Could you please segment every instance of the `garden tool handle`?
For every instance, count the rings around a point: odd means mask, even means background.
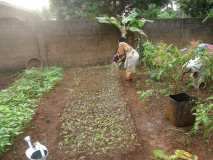
[[[31,142],[31,140],[30,136],[25,137],[24,139],[27,143],[29,147],[30,148],[34,148]]]

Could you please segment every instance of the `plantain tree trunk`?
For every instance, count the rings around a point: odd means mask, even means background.
[[[121,36],[122,37],[128,38],[126,37],[127,35],[127,31],[125,26],[123,26],[120,28]]]

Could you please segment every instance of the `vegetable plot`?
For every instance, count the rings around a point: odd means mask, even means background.
[[[50,90],[55,86],[58,81],[62,79],[63,75],[61,68],[51,67],[53,68],[46,68],[42,70],[36,69],[26,70],[22,75],[20,79],[13,83],[11,87],[0,92],[0,153],[4,152],[7,148],[12,142],[14,137],[20,134],[27,123],[31,120],[36,108],[38,102],[40,97],[46,92]]]

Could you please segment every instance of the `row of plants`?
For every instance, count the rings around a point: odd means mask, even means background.
[[[193,127],[192,132],[194,134],[200,133],[203,134],[204,138],[208,141],[213,135],[213,103],[213,96],[211,96],[206,99],[206,100],[202,102],[198,102],[198,103],[194,108],[196,112],[195,111],[196,120],[195,118],[195,123]]]
[[[55,86],[58,81],[62,79],[63,75],[62,68],[52,67],[51,68],[39,69],[35,69],[27,70],[22,73],[20,78],[16,81],[8,88],[0,92],[0,154],[6,150],[8,146],[12,144],[13,138],[20,134],[21,134],[23,130],[27,123],[31,120],[34,113],[35,113],[36,107],[39,101],[39,98],[46,92],[50,90]]]
[[[202,70],[202,74],[207,85],[208,86],[207,91],[212,92],[211,84],[213,80],[213,57],[205,51],[199,51],[195,49],[191,48],[184,52],[177,48],[176,46],[163,43],[154,44],[148,41],[143,44],[143,52],[140,52],[140,63],[144,65],[147,71],[150,78],[149,82],[153,82],[156,81],[165,83],[168,87],[163,90],[158,90],[159,95],[164,92],[176,92],[176,88],[180,83],[183,90],[183,87],[185,90],[190,89],[191,85],[190,84],[192,80],[188,79],[185,83],[181,82],[181,79],[183,71],[183,67],[190,59],[194,59],[195,57],[199,56],[201,60],[203,65]],[[202,133],[205,138],[208,139],[213,135],[213,112],[212,97],[208,97],[208,98],[204,100],[200,100],[194,108],[196,117],[195,123],[192,130],[192,134]],[[153,90],[142,91],[138,92],[140,96],[141,101],[148,97],[152,96],[155,91]],[[169,86],[174,86],[173,88]]]
[[[213,79],[212,75],[213,73],[213,57],[204,50],[198,50],[191,48],[190,50],[190,48],[186,51],[182,51],[175,46],[171,44],[162,43],[154,44],[148,41],[143,44],[143,52],[140,52],[141,56],[140,63],[145,65],[149,72],[150,78],[154,80],[158,81],[166,79],[167,81],[172,82],[180,81],[182,74],[184,64],[186,64],[189,60],[199,56],[201,60],[203,65],[202,69],[202,73],[206,82],[211,82]]]

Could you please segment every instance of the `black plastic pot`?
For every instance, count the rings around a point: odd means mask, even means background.
[[[166,106],[166,111],[165,115],[167,119],[171,121],[176,127],[183,127],[193,125],[194,121],[195,121],[195,117],[192,110],[196,103],[197,98],[195,97],[189,96],[188,94],[184,93],[178,93],[180,94],[170,95],[169,98],[169,105]]]

